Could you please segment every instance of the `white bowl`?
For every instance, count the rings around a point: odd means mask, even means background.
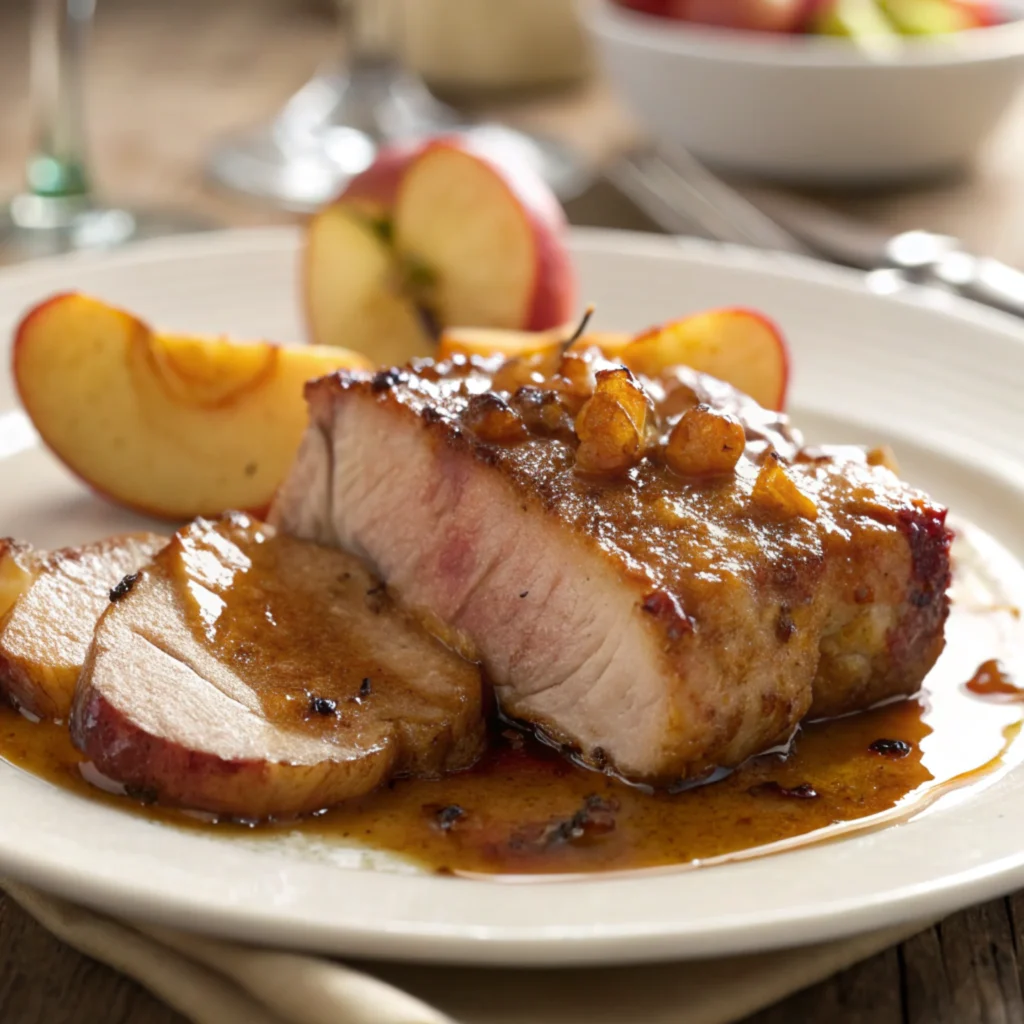
[[[935,39],[905,39],[889,53],[869,54],[848,40],[811,36],[780,36],[691,25],[624,10],[608,0],[585,0],[581,7],[601,60],[614,87],[654,139],[679,144],[710,165],[780,180],[812,184],[866,184],[937,175],[959,169],[969,161],[1006,111],[1024,74],[1024,20]]]

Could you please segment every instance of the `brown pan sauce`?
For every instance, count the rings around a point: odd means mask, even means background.
[[[495,876],[558,875],[697,864],[756,855],[874,827],[921,812],[950,789],[995,778],[1024,757],[1024,743],[1014,743],[1024,715],[1024,692],[1012,679],[1021,629],[1014,607],[956,599],[947,629],[947,648],[919,696],[838,719],[804,724],[787,753],[770,753],[754,758],[720,781],[676,794],[654,793],[577,766],[529,736],[497,725],[489,751],[473,769],[435,781],[402,780],[359,800],[303,820],[259,824],[219,821],[102,792],[82,779],[82,756],[71,746],[65,726],[27,721],[11,708],[0,708],[0,757],[76,793],[174,825],[267,839],[304,835],[317,842],[371,847],[442,873]]]

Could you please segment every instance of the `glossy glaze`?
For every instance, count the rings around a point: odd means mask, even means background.
[[[982,663],[972,677],[965,685],[966,690],[977,697],[1003,702],[1024,702],[1024,690],[1011,679],[1002,663],[994,658]]]
[[[536,741],[507,729],[496,734],[491,749],[475,769],[436,781],[400,781],[372,795],[310,819],[252,827],[209,820],[103,793],[82,780],[79,757],[61,726],[27,721],[9,708],[0,709],[0,751],[7,760],[84,796],[178,825],[271,840],[288,834],[339,844],[364,844],[401,855],[433,870],[470,874],[530,875],[632,869],[707,862],[724,857],[748,856],[878,825],[919,811],[951,789],[993,777],[1020,760],[1020,745],[1014,742],[1024,709],[1020,704],[981,701],[965,686],[978,662],[977,643],[989,644],[988,652],[1010,656],[1019,631],[1011,612],[953,606],[948,650],[930,677],[926,694],[861,714],[805,725],[788,756],[772,754],[754,759],[721,782],[675,794],[654,794],[574,765]]]

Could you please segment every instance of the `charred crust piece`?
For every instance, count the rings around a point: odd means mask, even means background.
[[[514,833],[509,842],[511,848],[549,848],[569,844],[578,845],[595,841],[613,832],[616,826],[615,814],[619,808],[618,802],[593,794],[586,797],[581,807],[569,817],[548,822],[538,826],[529,826]]]
[[[334,715],[337,711],[337,701],[333,699],[321,697],[312,697],[310,701],[310,712],[322,716]]]
[[[792,787],[785,787],[776,781],[768,781],[750,787],[747,791],[751,796],[771,796],[789,799],[806,800],[816,799],[819,795],[818,791],[809,783],[802,783]]]
[[[139,578],[139,572],[125,575],[116,586],[110,590],[109,598],[112,603],[120,600],[129,594]]]
[[[387,391],[399,384],[405,379],[405,375],[398,369],[391,368],[378,371],[373,377],[371,383],[371,388],[374,393],[381,393]]]
[[[901,759],[906,757],[911,753],[912,749],[911,745],[903,740],[883,738],[875,741],[869,745],[869,750],[878,755],[893,759]]]
[[[644,598],[641,606],[643,611],[660,621],[665,626],[669,640],[677,640],[694,632],[695,626],[694,622],[685,612],[678,598],[674,595],[665,591],[654,591]]]
[[[435,827],[443,832],[449,832],[462,820],[466,817],[467,812],[460,806],[456,804],[452,804],[444,806],[429,805],[423,809],[432,815]]]
[[[949,567],[949,555],[953,534],[946,526],[947,510],[934,508],[916,502],[913,507],[900,510],[896,515],[907,536],[911,552],[914,578],[924,592],[931,594],[942,594],[948,587],[951,579]]]

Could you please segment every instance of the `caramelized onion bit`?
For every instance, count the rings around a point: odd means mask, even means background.
[[[818,509],[813,499],[799,489],[778,453],[771,449],[765,456],[752,492],[753,500],[758,504],[785,518],[799,517],[810,520],[816,520],[818,516]]]
[[[734,416],[714,410],[705,404],[699,404],[688,410],[672,429],[663,454],[666,462],[677,473],[692,476],[706,476],[727,474],[732,472],[744,450],[746,441],[744,427]]]
[[[596,378],[592,356],[585,352],[573,351],[563,355],[557,370],[550,383],[551,388],[559,394],[565,407],[573,414],[578,414],[584,404],[595,392]]]
[[[512,405],[522,417],[528,429],[535,434],[562,437],[569,440],[572,436],[572,419],[556,392],[533,386],[523,386],[512,396]]]
[[[492,379],[492,390],[513,394],[522,387],[543,385],[555,372],[560,362],[560,348],[556,343],[539,351],[519,357],[509,359],[499,367]]]
[[[618,475],[626,472],[640,461],[645,453],[648,418],[651,410],[648,397],[631,372],[624,367],[597,372],[594,395],[585,402],[576,419],[575,427],[580,443],[577,453],[577,468],[580,472],[606,475]]]
[[[463,414],[463,421],[468,429],[480,440],[487,443],[508,444],[525,439],[528,432],[525,424],[519,414],[500,396],[492,392],[487,392],[472,396]]]

